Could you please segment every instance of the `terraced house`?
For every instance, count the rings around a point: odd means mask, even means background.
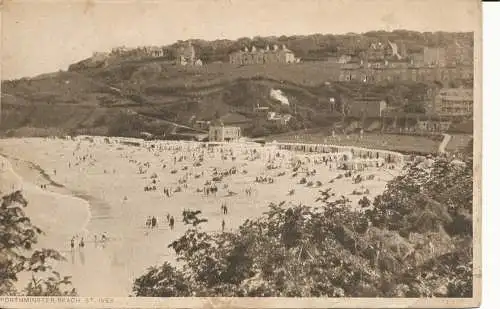
[[[243,51],[239,51],[229,54],[229,61],[231,64],[246,65],[260,64],[281,63],[285,64],[294,63],[298,62],[299,60],[295,58],[295,54],[284,45],[282,45],[279,49],[278,45],[274,45],[272,50],[267,45],[266,49],[258,49],[254,46],[249,50],[246,46]]]
[[[388,82],[401,81],[426,82],[439,81],[446,82],[456,80],[470,80],[473,76],[473,70],[472,66],[449,67],[420,67],[404,62],[392,62],[386,61],[382,63],[350,63],[342,64],[340,72],[337,80],[346,82],[353,81],[368,83],[375,83],[383,81],[390,81]]]
[[[435,112],[442,116],[465,117],[469,117],[473,115],[473,90],[465,88],[444,88],[439,91],[436,97],[435,102]]]

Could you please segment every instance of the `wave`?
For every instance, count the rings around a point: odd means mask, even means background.
[[[4,196],[17,191],[21,191],[29,203],[25,210],[26,214],[31,219],[33,223],[44,231],[45,237],[49,239],[53,236],[59,238],[63,235],[68,236],[84,232],[91,218],[90,203],[84,199],[71,195],[69,195],[42,189],[38,185],[28,182],[15,172],[9,160],[4,156],[0,156],[0,195]],[[58,188],[63,188],[59,184]]]

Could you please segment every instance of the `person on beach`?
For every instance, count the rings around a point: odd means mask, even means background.
[[[151,221],[152,223],[151,219],[152,220],[150,216],[148,216],[146,222],[146,227],[149,228],[151,227]]]
[[[221,207],[222,212],[225,216],[226,215],[228,211],[227,204],[225,203],[223,203]]]
[[[85,244],[84,243],[83,236],[80,241],[79,246],[80,248],[84,248]]]
[[[71,240],[70,245],[72,250],[73,249],[74,249],[75,244],[74,243],[74,236]]]
[[[155,228],[157,223],[157,221],[156,217],[153,216],[151,220],[151,228]]]
[[[222,228],[222,232],[223,231],[225,230],[225,226],[226,224],[224,219],[223,219],[221,224]]]
[[[175,221],[173,216],[170,217],[170,222],[169,224],[171,231],[174,227]]]
[[[107,240],[107,236],[104,234],[102,234],[101,238],[101,242],[103,245],[104,247],[104,244]]]

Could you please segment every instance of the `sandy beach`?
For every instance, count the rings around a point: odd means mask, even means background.
[[[389,170],[384,167],[371,167],[352,173],[364,179],[356,184],[351,177],[339,177],[347,172],[337,169],[335,163],[321,161],[327,154],[309,155],[307,161],[303,154],[277,149],[271,146],[229,144],[222,147],[204,148],[195,143],[137,142],[124,143],[119,139],[79,137],[75,139],[53,139],[31,138],[0,140],[0,155],[6,156],[13,169],[0,175],[4,189],[4,178],[17,179],[17,186],[21,185],[30,204],[26,211],[46,233],[39,245],[60,250],[69,259],[58,266],[61,272],[72,275],[74,285],[81,296],[126,296],[130,294],[133,280],[145,272],[147,267],[167,261],[175,262],[174,251],[166,247],[186,230],[182,222],[183,209],[199,210],[208,221],[202,228],[208,231],[220,231],[224,220],[225,229],[235,229],[247,219],[257,217],[267,210],[269,203],[291,202],[317,206],[320,191],[330,188],[337,198],[343,195],[352,200],[352,208],[359,209],[358,201],[365,195],[371,200],[383,191],[387,182],[400,173],[399,167]],[[70,239],[76,235],[84,238],[86,248],[70,250]],[[158,220],[158,228],[148,229],[145,224],[147,216],[155,216]],[[203,189],[215,185],[218,193],[206,195]],[[168,214],[175,219],[175,226],[171,229],[166,220]],[[302,161],[301,168],[294,172],[292,162]],[[228,206],[228,214],[223,214],[221,210],[222,202]],[[106,235],[107,241],[101,242],[102,235]],[[307,180],[305,184],[300,184],[302,177]],[[363,193],[354,195],[353,190]]]

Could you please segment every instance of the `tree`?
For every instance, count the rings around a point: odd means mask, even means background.
[[[38,236],[43,232],[31,223],[30,219],[25,214],[23,208],[29,204],[20,191],[16,191],[3,197],[0,209],[0,253],[1,258],[0,263],[0,295],[7,295],[53,296],[72,296],[76,295],[76,291],[71,287],[70,276],[61,277],[59,273],[53,270],[49,262],[53,260],[59,261],[65,258],[56,251],[51,249],[32,249],[38,240]],[[18,275],[25,272],[31,273],[32,279],[22,292],[15,289],[15,283],[18,279]]]

